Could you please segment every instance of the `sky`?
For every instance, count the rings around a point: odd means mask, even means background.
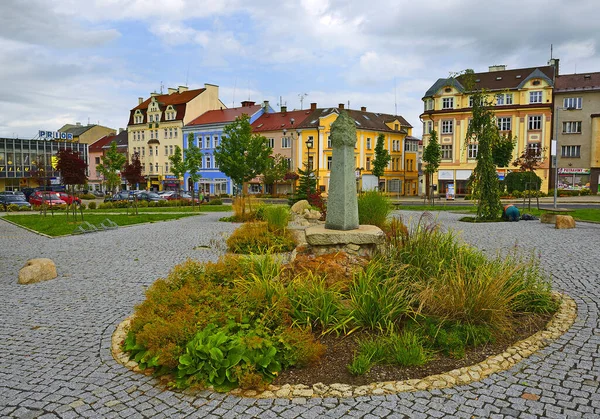
[[[424,92],[437,80],[468,68],[485,72],[491,64],[506,64],[508,69],[547,65],[552,44],[554,57],[560,59],[560,74],[600,71],[598,16],[597,0],[485,0],[369,0],[97,0],[1,0],[0,11],[0,137],[34,138],[39,130],[56,130],[66,123],[96,123],[114,128],[126,128],[130,110],[137,105],[137,97],[149,98],[150,93],[181,85],[199,89],[206,83],[219,85],[220,98],[228,107],[239,106],[242,100],[267,101],[278,111],[281,103],[292,109],[308,108],[313,101],[320,107],[331,107],[343,103],[355,110],[365,105],[369,111],[401,115],[414,127],[413,136],[421,137],[422,127],[419,120]]]

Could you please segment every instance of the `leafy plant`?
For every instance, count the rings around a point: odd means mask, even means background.
[[[377,226],[384,229],[387,223],[387,219],[392,209],[392,208],[389,198],[383,194],[377,191],[368,191],[358,196],[358,202],[359,224],[364,225],[364,224]]]
[[[290,218],[290,211],[288,206],[280,205],[269,205],[263,207],[262,214],[262,219],[266,221],[268,225],[270,231],[276,232],[280,232],[286,229]]]
[[[227,240],[227,247],[231,252],[241,254],[263,254],[292,251],[296,245],[293,237],[290,231],[286,230],[279,232],[273,232],[269,230],[267,223],[261,222],[251,222],[241,225]]]
[[[348,366],[349,372],[353,375],[363,375],[371,369],[372,365],[371,359],[368,355],[361,353],[357,354],[359,355],[355,355],[352,361]]]

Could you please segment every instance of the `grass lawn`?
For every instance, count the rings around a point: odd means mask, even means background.
[[[476,207],[472,205],[467,206],[457,205],[447,205],[443,204],[436,204],[435,206],[427,205],[401,205],[395,208],[399,210],[414,211],[446,211],[469,212],[476,212]]]
[[[225,212],[232,211],[232,205],[201,205],[200,209],[196,206],[192,208],[191,206],[171,207],[138,207],[138,213],[154,213],[187,212],[191,213],[216,212]],[[127,214],[127,208],[113,208],[111,209],[104,209],[86,210],[86,213],[120,213]],[[128,210],[131,212],[131,208]]]
[[[32,230],[52,236],[56,236],[72,234],[75,229],[81,222],[81,216],[78,217],[77,222],[73,221],[72,214],[68,219],[63,211],[52,216],[49,212],[46,217],[38,214],[33,215],[8,215],[3,218],[14,223]],[[114,222],[120,226],[177,219],[190,216],[196,214],[142,214],[135,216],[130,215],[112,214],[108,215],[100,214],[93,214],[86,212],[84,216],[84,220],[98,226],[107,218]]]

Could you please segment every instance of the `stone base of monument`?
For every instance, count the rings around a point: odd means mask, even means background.
[[[382,245],[385,240],[385,234],[380,228],[370,225],[360,225],[358,229],[348,230],[337,230],[327,229],[322,225],[306,227],[305,234],[307,250],[317,255],[336,253],[342,251],[352,255],[363,256],[372,256],[378,246]]]

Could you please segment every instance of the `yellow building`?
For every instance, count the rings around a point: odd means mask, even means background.
[[[417,195],[418,172],[417,155],[419,139],[411,137],[412,127],[403,117],[380,113],[368,112],[365,106],[358,110],[347,109],[348,115],[355,120],[357,135],[355,153],[358,187],[366,183],[367,175],[372,175],[372,163],[375,158],[375,148],[379,134],[385,135],[385,149],[390,152],[391,160],[380,181],[379,188],[391,194]],[[344,110],[344,104],[340,104],[337,108],[317,108],[317,103],[312,103],[310,111],[302,121],[296,124],[295,148],[293,167],[303,167],[306,163],[315,170],[320,192],[328,192],[332,152],[330,134],[331,124],[338,118],[340,110]]]
[[[175,147],[179,146],[183,151],[183,137],[182,130],[183,126],[202,114],[210,110],[223,109],[227,107],[218,99],[218,85],[205,84],[205,88],[190,90],[184,86],[169,88],[167,94],[152,93],[150,98],[145,100],[140,97],[137,106],[131,110],[127,129],[128,133],[128,152],[130,156],[137,153],[142,165],[142,174],[146,176],[148,189],[161,190],[167,187],[179,187],[180,180],[175,178],[170,171],[170,164],[168,157],[174,154]]]
[[[516,144],[513,154],[513,161],[527,148],[535,150],[546,157],[540,167],[536,172],[542,180],[541,190],[547,192],[549,180],[549,168],[553,107],[552,103],[556,60],[552,60],[548,66],[509,70],[504,65],[490,66],[488,72],[473,73],[474,89],[483,89],[493,101],[496,120],[501,133],[516,137]],[[423,123],[423,144],[426,148],[431,130],[436,129],[442,150],[442,162],[438,171],[434,176],[434,183],[441,195],[446,192],[448,185],[453,184],[456,194],[466,194],[468,180],[476,165],[477,143],[467,144],[465,139],[472,108],[471,97],[467,88],[468,76],[462,75],[455,78],[438,79],[423,97],[425,111],[419,116]],[[499,168],[500,179],[510,170],[516,170],[515,167]]]
[[[82,125],[79,121],[75,125],[71,124],[67,124],[60,128],[57,132],[70,134],[74,137],[72,141],[85,144],[92,144],[104,136],[113,135],[116,133],[116,129],[94,124]]]

